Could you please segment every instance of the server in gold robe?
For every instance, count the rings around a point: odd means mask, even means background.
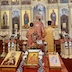
[[[47,45],[48,51],[49,52],[54,52],[54,43],[53,32],[53,28],[51,27],[51,23],[53,22],[49,21],[48,22],[48,27],[44,29],[43,36],[44,38],[45,36],[45,41],[47,42],[48,46]]]

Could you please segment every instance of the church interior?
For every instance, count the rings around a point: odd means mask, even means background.
[[[71,21],[72,15],[72,0],[0,0],[0,47],[0,72],[36,72],[72,72],[72,19]]]

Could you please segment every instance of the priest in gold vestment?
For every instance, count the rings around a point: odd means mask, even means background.
[[[47,45],[48,51],[49,52],[54,52],[54,43],[53,32],[53,28],[51,26],[51,21],[48,21],[48,27],[44,29],[43,35],[45,38],[46,43],[47,41],[48,47]]]

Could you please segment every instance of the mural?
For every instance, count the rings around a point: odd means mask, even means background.
[[[19,0],[12,0],[11,3],[13,5],[18,5],[19,4]]]
[[[44,24],[45,24],[45,19],[46,21],[45,17],[46,19],[46,11],[45,6],[41,5],[43,4],[39,4],[35,6],[34,5],[33,14],[33,18],[35,22],[36,18],[36,17],[40,18],[43,23]],[[44,26],[45,26],[46,25],[44,25]]]
[[[1,5],[9,5],[9,0],[1,0]]]
[[[60,3],[68,3],[68,0],[60,0]]]
[[[13,34],[14,32],[15,25],[19,26],[18,27],[18,31],[20,28],[20,10],[18,9],[13,9],[12,12],[12,24]]]
[[[63,31],[63,30],[68,33],[69,31],[69,23],[68,25],[69,22],[68,21],[69,11],[68,7],[64,8],[60,8],[60,19],[61,25],[60,23],[61,27],[61,31]]]
[[[48,0],[48,3],[58,3],[58,0]]]
[[[31,0],[22,0],[21,3],[22,4],[31,4]]]
[[[52,21],[52,26],[58,25],[58,9],[50,9],[48,10],[49,16],[48,14],[48,19]]]
[[[26,28],[25,29],[29,28],[30,18],[30,10],[22,10],[22,28]]]
[[[8,29],[9,27],[9,11],[1,11],[1,29]]]

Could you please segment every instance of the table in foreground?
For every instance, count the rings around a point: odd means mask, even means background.
[[[44,56],[43,59],[44,67],[44,71],[47,72],[68,72],[68,71],[65,66],[62,60],[61,59],[60,57],[61,67],[61,69],[50,69],[49,65],[49,61],[48,57]],[[28,69],[25,65],[24,68],[23,72],[37,72],[38,68],[34,68],[30,67],[30,69],[28,66]]]
[[[0,66],[0,72],[16,72],[16,71],[18,67],[22,57],[21,56],[21,51],[11,51],[11,53],[10,51],[2,62]]]

